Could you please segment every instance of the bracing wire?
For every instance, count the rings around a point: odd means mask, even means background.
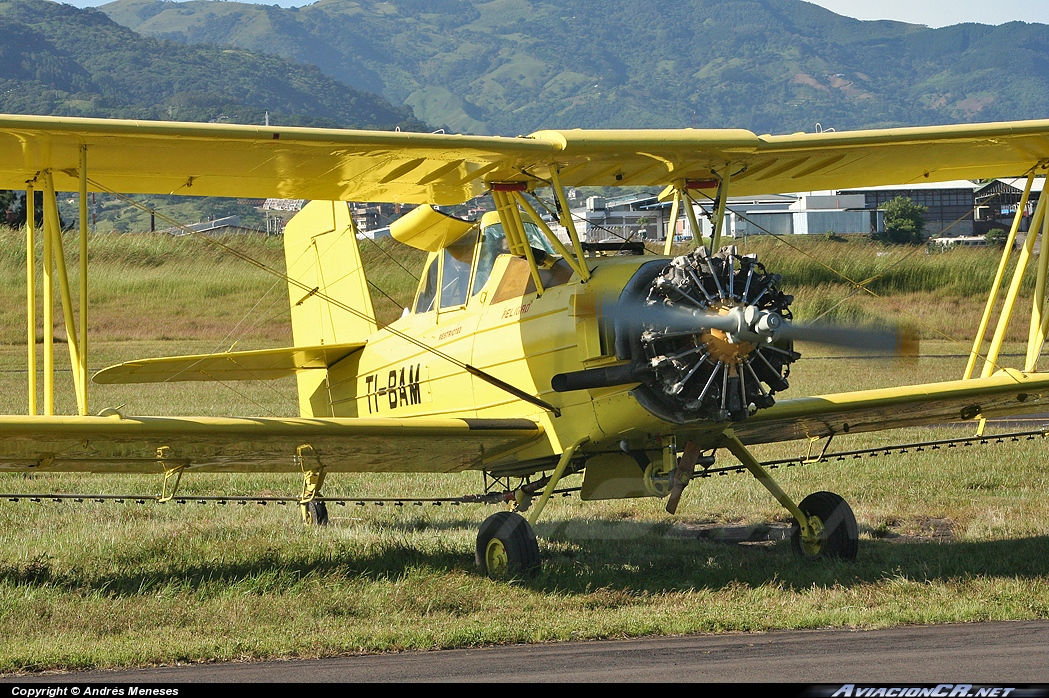
[[[775,233],[756,223],[743,214],[733,209],[726,208],[726,212],[730,211],[743,220],[774,239],[813,261],[854,287],[854,292],[838,303],[839,305],[856,293],[862,291],[889,304],[894,310],[912,319],[917,324],[951,343],[968,348],[969,344],[951,336],[909,311],[893,303],[887,298],[870,289],[867,285],[880,278],[891,269],[901,263],[922,248],[918,246],[887,267],[879,274],[863,281],[856,281],[813,255],[788,241],[782,236]],[[942,230],[941,234],[966,218],[967,213]],[[1002,368],[999,364],[994,363],[995,368]],[[713,201],[707,193],[702,194]],[[986,361],[988,356],[980,354]]]
[[[98,189],[114,196],[128,204],[152,214],[176,228],[226,252],[234,257],[282,280],[295,287],[367,322],[378,324],[376,319],[321,291],[316,287],[312,287],[219,240],[201,233],[150,207],[146,204],[116,191],[89,177],[89,182]],[[527,402],[559,416],[561,411],[553,405],[453,356],[427,344],[413,336],[387,325],[382,329],[428,353],[444,360],[499,389]]]

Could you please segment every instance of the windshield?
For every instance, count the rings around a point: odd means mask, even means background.
[[[477,295],[490,277],[496,259],[500,254],[509,254],[509,247],[500,223],[484,228],[481,234],[480,250],[478,255],[477,270],[473,287],[473,295]]]
[[[437,285],[438,259],[434,257],[425,275],[425,281],[416,303],[415,312],[418,314],[427,312],[433,309],[434,301],[436,297]]]
[[[503,254],[509,254],[510,250],[501,222],[485,227],[482,232],[476,272],[473,288],[473,295],[479,293],[491,274],[496,258]],[[548,255],[555,255],[554,250],[537,225],[529,221],[525,221],[524,226],[530,247],[543,252]]]
[[[533,248],[542,250],[549,255],[554,255],[555,251],[547,239],[542,233],[537,225],[527,220],[524,225],[529,244]]]
[[[466,302],[467,290],[469,282],[471,265],[476,239],[475,234],[465,236],[445,249],[443,255],[442,290],[441,289],[440,308],[447,308],[462,305]]]

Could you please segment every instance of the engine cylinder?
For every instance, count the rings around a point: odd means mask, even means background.
[[[618,357],[631,360],[632,372],[643,382],[633,393],[643,406],[661,419],[674,422],[743,420],[755,411],[774,405],[774,394],[787,389],[790,364],[800,357],[789,340],[773,340],[709,327],[713,315],[761,316],[765,325],[791,320],[790,305],[794,298],[778,290],[779,275],[769,273],[754,255],[739,255],[732,245],[711,256],[703,246],[666,264],[644,266],[622,293],[620,304],[641,309],[630,317],[615,320]]]

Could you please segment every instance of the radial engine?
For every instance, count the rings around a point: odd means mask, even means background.
[[[640,268],[605,315],[615,323],[615,345],[617,357],[630,363],[558,375],[552,383],[558,391],[640,382],[633,394],[639,403],[658,418],[675,423],[739,420],[774,404],[774,395],[788,388],[790,365],[799,358],[790,337],[792,297],[777,289],[781,276],[769,273],[754,254],[740,255],[732,245],[712,255],[703,247],[669,261],[653,262]]]

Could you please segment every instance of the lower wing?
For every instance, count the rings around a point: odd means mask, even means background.
[[[452,472],[481,468],[487,463],[536,440],[544,434],[541,426],[527,419],[413,418],[409,420],[373,418],[285,418],[125,417],[116,415],[91,417],[0,416],[0,472],[51,472],[156,473],[176,467],[205,472],[302,472],[295,457],[300,447],[309,446],[311,462],[315,456],[328,472]]]
[[[782,400],[735,426],[735,434],[746,444],[756,444],[828,436],[835,434],[867,432],[904,427],[967,421],[980,418],[1030,413],[1049,408],[1049,374],[1027,374],[1006,368],[991,377]]]

